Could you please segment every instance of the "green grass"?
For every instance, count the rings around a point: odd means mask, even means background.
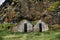
[[[60,40],[60,29],[58,30],[52,30],[45,32],[37,32],[25,33],[21,33],[17,32],[17,33],[12,32],[2,31],[0,33],[0,40]]]

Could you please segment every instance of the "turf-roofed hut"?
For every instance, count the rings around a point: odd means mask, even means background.
[[[40,20],[39,20],[35,26],[34,27],[34,32],[41,32],[49,30],[48,29],[48,24],[47,24],[44,22]]]
[[[24,20],[20,21],[20,22],[17,26],[13,27],[13,31],[16,32],[32,32],[33,30],[33,26],[30,22],[26,20]]]

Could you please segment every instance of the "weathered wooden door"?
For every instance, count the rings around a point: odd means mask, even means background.
[[[42,25],[43,24],[39,23],[39,28],[40,30],[38,31],[42,32]]]
[[[24,26],[24,32],[27,32],[27,23],[25,23]]]

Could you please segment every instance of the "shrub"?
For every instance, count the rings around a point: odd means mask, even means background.
[[[60,29],[60,25],[54,24],[56,25],[49,25],[49,28],[52,29]]]
[[[60,3],[59,1],[52,3],[51,5],[48,9],[49,13],[51,11],[53,11],[58,8],[58,7]]]
[[[14,25],[15,24],[6,23],[2,23],[4,24],[0,24],[0,31],[3,30],[11,29]]]

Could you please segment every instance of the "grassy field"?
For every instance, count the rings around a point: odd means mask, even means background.
[[[15,33],[11,32],[3,31],[0,32],[0,40],[60,40],[60,29],[58,30],[52,30],[45,32],[37,32],[25,33],[17,33],[19,32]]]

